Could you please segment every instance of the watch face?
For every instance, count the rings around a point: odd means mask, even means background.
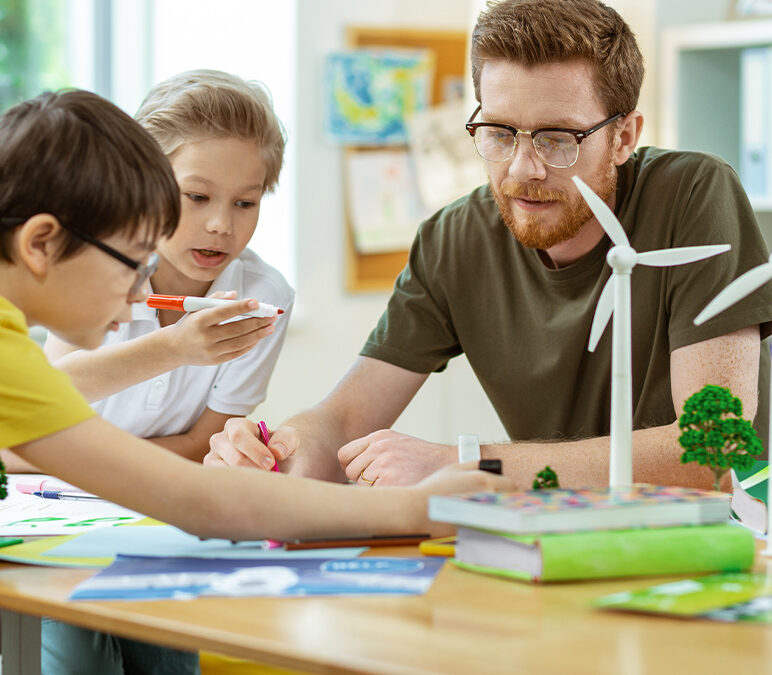
[[[479,470],[483,471],[487,471],[495,474],[502,475],[502,463],[500,459],[479,459]]]

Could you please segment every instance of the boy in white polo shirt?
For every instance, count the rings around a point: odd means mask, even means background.
[[[295,294],[279,272],[246,247],[256,228],[261,197],[275,187],[282,164],[285,141],[283,129],[262,86],[219,71],[199,70],[180,74],[152,88],[135,117],[149,131],[169,158],[181,190],[181,219],[174,235],[158,243],[159,266],[151,278],[152,292],[163,294],[255,298],[286,310],[282,316],[268,319],[245,319],[221,325],[221,309],[205,310],[186,316],[171,310],[157,310],[135,303],[130,320],[115,326],[97,352],[79,351],[53,336],[47,340],[46,353],[57,366],[68,373],[99,414],[117,426],[199,462],[207,452],[209,436],[222,429],[226,418],[246,415],[265,399],[267,386],[283,342]]]

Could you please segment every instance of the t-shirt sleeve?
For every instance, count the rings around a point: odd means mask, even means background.
[[[693,319],[717,294],[742,274],[767,261],[768,252],[748,199],[734,170],[724,162],[713,158],[706,158],[697,173],[688,198],[676,207],[683,209],[671,246],[675,247],[714,244],[730,244],[731,250],[704,261],[668,268],[669,341],[671,350],[726,334],[748,326],[760,325],[762,338],[769,336],[772,318],[772,284],[766,284],[749,296],[700,326],[694,326]]]
[[[442,250],[441,232],[435,217],[421,226],[411,248],[407,265],[396,280],[394,291],[377,325],[368,338],[360,354],[381,360],[411,371],[421,373],[438,372],[444,370],[449,360],[462,352],[452,321],[447,300],[442,284],[448,254]]]
[[[0,447],[12,447],[41,438],[76,425],[96,415],[83,397],[75,388],[68,376],[51,365],[40,348],[26,332],[0,320]]]
[[[285,313],[277,320],[275,332],[247,353],[225,364],[219,369],[207,401],[207,407],[216,412],[229,415],[244,416],[252,412],[256,406],[265,400],[268,384],[282,348],[294,305],[294,300],[284,305]]]

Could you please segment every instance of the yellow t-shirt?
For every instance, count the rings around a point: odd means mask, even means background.
[[[11,447],[40,438],[73,426],[95,415],[85,399],[74,387],[69,376],[53,367],[37,344],[30,338],[25,318],[22,312],[0,295],[0,447]]]

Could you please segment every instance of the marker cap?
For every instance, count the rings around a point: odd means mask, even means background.
[[[146,303],[148,307],[159,309],[164,309],[178,311],[184,311],[184,304],[185,296],[170,296],[166,295],[150,294],[147,299]]]

